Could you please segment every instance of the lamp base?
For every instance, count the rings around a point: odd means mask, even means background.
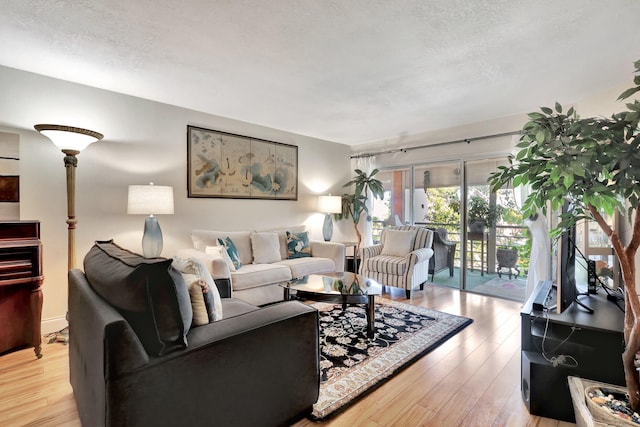
[[[323,235],[324,241],[330,241],[332,237],[333,231],[333,222],[331,216],[331,214],[327,213],[324,219],[323,228]]]
[[[150,258],[159,257],[161,253],[163,245],[163,239],[161,229],[156,217],[150,216],[145,219],[144,233],[142,240],[142,244],[143,256],[146,258]]]

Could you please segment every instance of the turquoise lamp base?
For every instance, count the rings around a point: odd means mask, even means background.
[[[159,257],[162,251],[163,243],[163,239],[161,229],[155,216],[148,216],[145,220],[144,232],[142,242],[143,256],[146,258],[150,258]]]

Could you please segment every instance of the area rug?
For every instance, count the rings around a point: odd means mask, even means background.
[[[320,314],[321,384],[319,398],[314,407],[310,418],[317,420],[325,419],[344,409],[361,397],[374,389],[400,370],[443,343],[472,322],[472,319],[445,313],[430,309],[394,301],[381,297],[377,297],[375,311],[375,336],[371,340],[366,337],[366,320],[364,307],[359,305],[347,307],[344,312],[341,306],[324,303],[314,303]]]
[[[524,300],[526,289],[527,280],[513,278],[503,277],[502,278],[496,277],[487,282],[478,285],[470,289],[470,290],[484,294],[500,297],[516,301],[523,302]]]

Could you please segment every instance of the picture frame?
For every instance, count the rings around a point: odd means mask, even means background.
[[[216,198],[294,200],[298,200],[298,146],[188,125],[187,130],[187,176],[188,198]]]

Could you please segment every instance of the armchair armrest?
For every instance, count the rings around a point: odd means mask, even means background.
[[[427,261],[433,256],[434,252],[432,248],[421,248],[411,252],[406,256],[411,257],[415,257],[416,259],[416,263]]]
[[[335,265],[335,272],[344,272],[345,250],[345,246],[340,243],[334,242],[316,241],[314,240],[309,242],[312,257],[318,257],[329,258],[333,260]]]
[[[363,261],[365,258],[380,255],[382,251],[382,247],[383,246],[380,244],[375,245],[361,248],[360,252],[360,256]]]

